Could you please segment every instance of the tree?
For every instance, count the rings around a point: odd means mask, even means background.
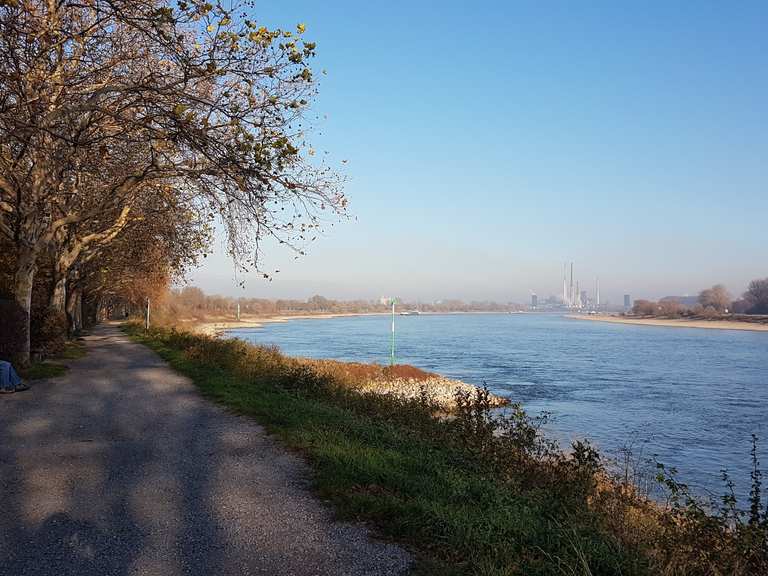
[[[749,306],[748,314],[768,314],[768,278],[756,279],[751,281],[746,292],[744,293],[743,298],[748,302]]]
[[[705,309],[711,307],[717,312],[726,312],[730,307],[732,301],[732,297],[723,284],[717,284],[710,288],[701,291],[698,297],[698,301]]]
[[[89,246],[70,275],[67,292],[66,311],[71,327],[76,330],[82,326],[82,304],[85,296],[94,309],[99,309],[102,301],[121,299],[137,306],[141,305],[147,297],[155,297],[165,291],[171,282],[182,279],[187,271],[196,264],[210,242],[211,231],[200,214],[174,202],[175,196],[158,189],[136,215],[111,242]]]
[[[656,315],[658,311],[658,303],[642,299],[637,299],[639,300],[635,300],[633,307],[633,313],[637,315]]]
[[[153,0],[106,0],[43,2],[36,0],[0,1],[0,233],[13,244],[16,255],[13,276],[13,296],[29,319],[33,281],[41,254],[52,251],[57,263],[54,303],[60,308],[67,276],[89,246],[110,244],[140,211],[148,190],[164,184],[184,203],[194,203],[220,218],[228,237],[230,251],[241,266],[257,266],[262,239],[270,236],[300,252],[320,224],[319,214],[324,210],[342,213],[346,203],[335,174],[321,162],[314,162],[306,138],[304,112],[315,93],[312,71],[306,62],[315,54],[315,44],[303,39],[303,24],[294,31],[268,29],[242,16],[242,6],[192,1],[171,5]],[[23,357],[29,358],[29,324],[27,320]]]
[[[735,300],[731,305],[731,312],[735,314],[746,314],[751,309],[751,305],[748,301],[742,298],[743,299]]]
[[[315,311],[329,311],[332,307],[332,302],[326,298],[320,295],[313,295],[307,302],[309,309]]]
[[[685,308],[676,298],[664,298],[659,301],[657,306],[658,314],[665,316],[677,316],[681,314]]]

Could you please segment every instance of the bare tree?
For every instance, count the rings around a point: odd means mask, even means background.
[[[678,316],[686,309],[676,298],[663,298],[658,302],[657,309],[659,315],[673,317]]]
[[[655,302],[642,299],[637,299],[639,300],[635,300],[633,307],[633,313],[637,315],[656,315],[659,311],[659,305]]]
[[[732,297],[723,284],[717,284],[710,288],[701,291],[698,297],[699,304],[701,304],[705,309],[711,307],[715,311],[720,313],[725,312],[731,307]]]
[[[261,239],[271,236],[299,251],[320,224],[321,211],[342,212],[346,204],[336,176],[325,164],[314,162],[306,139],[304,113],[315,92],[312,71],[306,62],[314,55],[315,44],[304,40],[302,24],[293,31],[267,29],[246,18],[240,6],[194,1],[167,4],[153,0],[47,0],[20,0],[0,3],[0,233],[16,246],[13,295],[28,317],[36,268],[42,252],[54,250],[61,283],[89,245],[105,245],[115,239],[139,210],[148,186],[167,185],[183,202],[196,203],[222,219],[232,254],[242,266],[256,265]],[[26,347],[22,360],[29,359],[29,326],[27,321]],[[60,307],[63,293],[60,286],[53,302]]]
[[[752,280],[743,296],[749,306],[748,312],[752,314],[768,314],[768,278]]]

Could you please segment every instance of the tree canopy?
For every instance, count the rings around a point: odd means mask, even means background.
[[[701,291],[698,297],[698,302],[705,308],[711,308],[718,312],[724,312],[731,308],[732,297],[723,284],[718,284]]]
[[[768,314],[768,278],[756,279],[751,281],[744,295],[744,298],[748,303],[750,307],[748,312],[755,314]]]
[[[309,62],[315,54],[315,44],[306,39],[302,23],[290,30],[268,29],[249,16],[254,3],[183,1],[174,4],[149,0],[103,0],[77,1],[7,0],[0,2],[0,236],[14,250],[13,297],[29,317],[34,278],[43,254],[52,256],[54,283],[50,306],[61,311],[72,272],[86,263],[111,275],[119,259],[108,247],[129,237],[147,247],[153,240],[148,231],[177,227],[186,234],[197,225],[196,254],[176,243],[173,250],[162,251],[168,273],[182,268],[204,249],[205,228],[216,217],[226,230],[229,250],[240,266],[257,266],[262,239],[270,237],[297,250],[316,232],[322,211],[341,214],[347,205],[337,175],[321,161],[316,161],[306,137],[306,112],[317,89]]]

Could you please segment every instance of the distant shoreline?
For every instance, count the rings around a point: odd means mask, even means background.
[[[384,315],[389,314],[384,312],[369,312],[365,313],[329,313],[288,315],[284,314],[272,316],[254,317],[247,317],[239,321],[235,320],[229,320],[207,321],[196,324],[190,327],[190,331],[211,336],[215,336],[229,330],[247,328],[261,328],[265,324],[287,322],[291,320],[316,319],[327,319],[343,317],[372,316]]]
[[[358,312],[324,313],[279,314],[272,316],[253,316],[243,317],[240,321],[229,319],[210,320],[185,324],[186,329],[199,334],[214,336],[233,329],[250,328],[261,328],[265,324],[287,322],[291,320],[316,319],[327,319],[347,317],[380,316],[389,316],[392,312]],[[447,315],[485,315],[527,314],[527,311],[441,311],[439,312],[419,312],[420,316]],[[399,310],[397,316],[403,315]]]
[[[768,325],[734,320],[692,320],[682,319],[642,318],[631,318],[618,316],[600,315],[568,315],[567,317],[573,319],[636,325],[647,326],[655,326],[681,328],[718,329],[719,330],[740,330],[745,331],[768,332]]]

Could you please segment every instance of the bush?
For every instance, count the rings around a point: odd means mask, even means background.
[[[658,305],[656,302],[645,300],[640,299],[635,301],[634,305],[632,310],[635,315],[647,316],[656,315],[658,311]]]
[[[30,338],[32,351],[40,356],[45,357],[61,352],[65,348],[68,325],[66,315],[46,307],[44,308],[33,309],[31,319]]]
[[[721,315],[714,306],[706,306],[701,312],[702,317],[709,320],[717,318],[721,316]]]

